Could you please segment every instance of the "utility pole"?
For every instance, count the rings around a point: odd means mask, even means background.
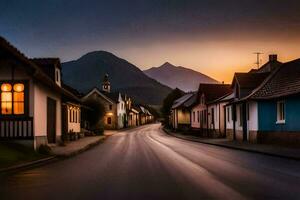
[[[257,62],[255,64],[257,65],[257,69],[259,69],[260,65],[260,55],[264,53],[261,52],[255,52],[253,53],[257,55]]]

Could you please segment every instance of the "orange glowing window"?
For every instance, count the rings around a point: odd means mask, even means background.
[[[13,98],[13,102],[14,110],[13,110],[15,115],[24,114],[24,84],[18,83],[16,84],[14,84],[13,91],[14,89]]]
[[[12,88],[11,84],[7,83],[3,83],[1,86],[1,114],[6,115],[12,114]]]
[[[24,84],[18,83],[17,83],[12,86],[12,84],[8,83],[3,83],[1,86],[1,92],[0,90],[1,96],[0,102],[1,100],[1,114],[4,115],[9,115],[13,114],[17,115],[24,114]]]

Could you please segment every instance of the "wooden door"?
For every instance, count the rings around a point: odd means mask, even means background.
[[[47,135],[48,143],[55,143],[56,141],[56,101],[50,98],[47,98]]]

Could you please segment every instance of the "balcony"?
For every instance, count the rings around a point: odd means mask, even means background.
[[[25,117],[23,118],[0,118],[0,140],[20,139],[33,139],[33,118],[31,117]]]

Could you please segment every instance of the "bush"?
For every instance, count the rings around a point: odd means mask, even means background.
[[[104,133],[104,128],[100,128],[98,129],[97,129],[94,131],[96,135],[103,135]]]
[[[42,145],[39,146],[38,151],[40,154],[46,155],[50,155],[51,153],[51,148],[47,145],[42,144]]]

